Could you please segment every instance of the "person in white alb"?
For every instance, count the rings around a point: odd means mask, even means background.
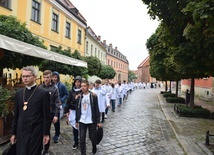
[[[118,106],[119,108],[122,104],[123,94],[123,88],[121,84],[121,81],[118,82],[117,93],[118,102]]]
[[[105,99],[106,108],[105,111],[105,119],[107,119],[108,109],[110,106],[110,95],[112,92],[112,87],[109,83],[109,79],[107,79],[106,78],[105,83],[102,87],[105,91],[106,92]]]
[[[96,94],[98,99],[99,110],[102,115],[102,123],[104,122],[104,118],[106,106],[105,101],[106,97],[106,93],[105,89],[102,88],[101,83],[101,79],[100,81],[99,79],[95,81],[95,83],[94,88],[90,91]]]
[[[118,90],[113,83],[111,84],[112,90],[110,96],[110,100],[112,108],[112,112],[115,112],[115,104],[118,94]]]

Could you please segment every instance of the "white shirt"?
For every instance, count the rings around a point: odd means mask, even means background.
[[[90,101],[90,93],[89,93],[86,95],[83,94],[83,96],[81,104],[81,115],[80,122],[85,124],[89,124],[93,123],[92,120],[91,104]]]
[[[118,92],[117,88],[113,87],[115,88],[112,88],[112,92],[110,96],[111,101],[112,100],[115,100],[117,98]]]
[[[98,99],[98,104],[100,113],[101,112],[105,112],[106,107],[105,102],[106,93],[104,89],[101,87],[97,88],[95,86],[92,90],[92,92],[96,94]]]
[[[118,98],[123,98],[123,89],[122,84],[120,87],[119,85],[117,89],[118,93],[116,94],[118,94]]]

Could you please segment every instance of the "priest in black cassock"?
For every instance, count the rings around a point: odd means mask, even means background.
[[[27,66],[22,69],[22,80],[25,85],[25,88],[21,89],[16,92],[15,98],[14,117],[12,125],[12,136],[10,140],[12,144],[16,142],[17,155],[40,155],[42,151],[43,147],[49,140],[50,124],[49,126],[50,120],[50,101],[49,92],[45,89],[37,86],[35,82],[36,80],[36,76],[34,68],[31,66]]]

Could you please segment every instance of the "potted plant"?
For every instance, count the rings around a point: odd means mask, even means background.
[[[9,110],[8,112],[8,106],[6,102],[10,97],[10,91],[7,89],[1,86],[0,87],[0,137],[3,136],[4,124],[4,117],[8,114]]]

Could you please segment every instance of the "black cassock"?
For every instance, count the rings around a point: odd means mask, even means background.
[[[17,155],[40,155],[43,147],[43,135],[49,135],[50,129],[50,101],[49,92],[46,90],[42,88],[37,86],[33,86],[29,91],[26,87],[17,91],[15,98],[14,119],[13,118],[12,129],[12,135],[16,135],[17,143]],[[27,100],[28,101],[27,108],[26,110],[23,110],[24,104]],[[22,100],[24,99],[25,101]]]

